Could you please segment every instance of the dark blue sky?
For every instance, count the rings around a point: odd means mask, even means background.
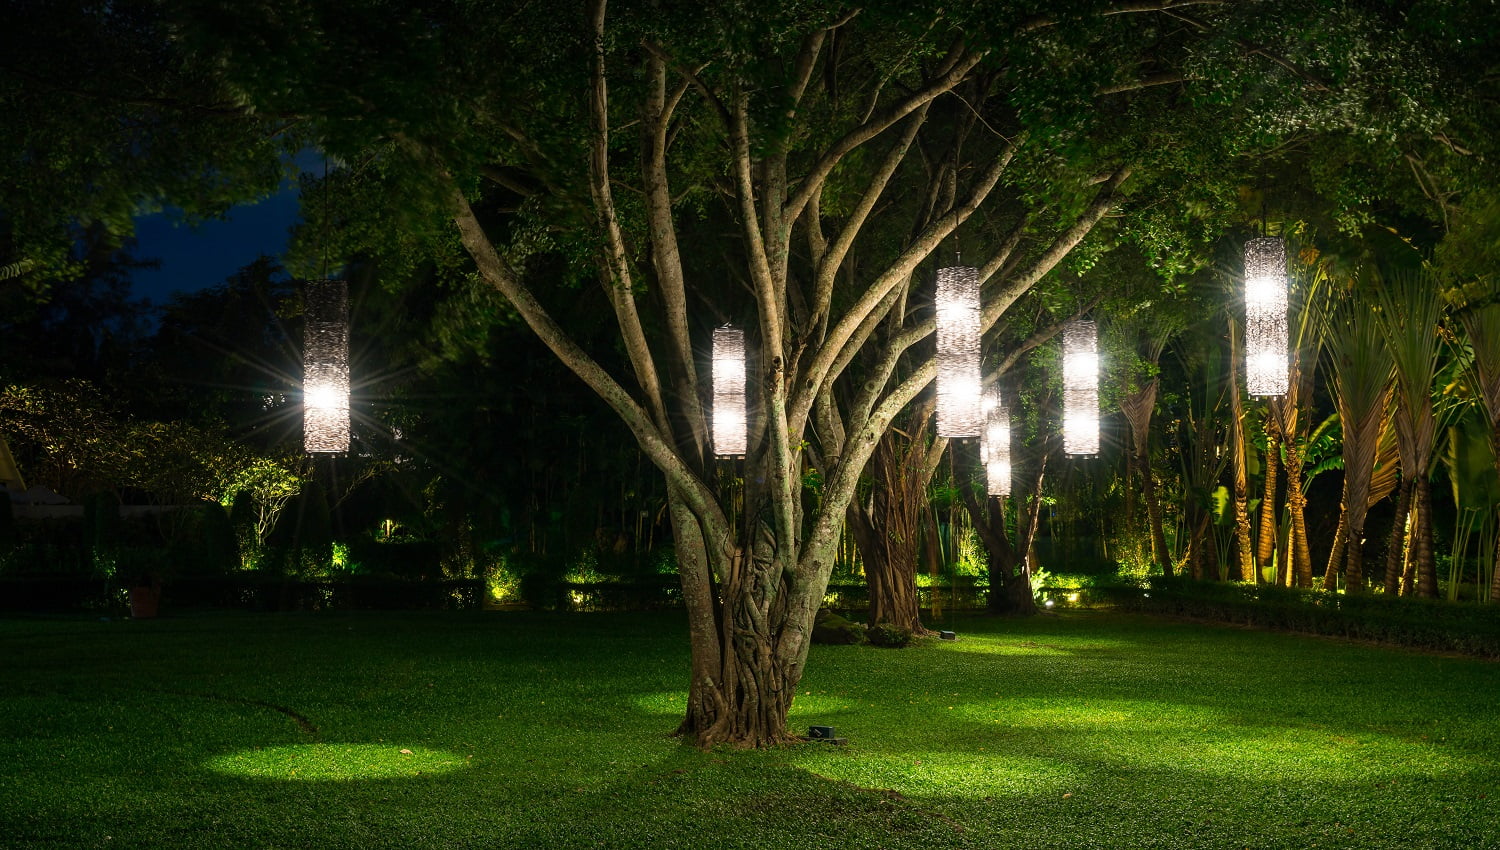
[[[286,180],[278,193],[257,203],[232,208],[226,219],[206,222],[194,227],[179,223],[169,212],[136,218],[138,248],[134,254],[142,260],[160,260],[160,268],[139,270],[131,274],[136,297],[148,298],[157,306],[166,303],[174,292],[199,290],[217,285],[262,255],[280,259],[287,248],[291,228],[299,218],[298,188],[293,180]],[[292,160],[301,172],[312,172],[323,167],[321,154],[314,150],[303,150]]]
[[[206,222],[195,227],[177,223],[167,214],[157,214],[137,219],[138,258],[160,260],[160,268],[138,270],[132,274],[135,294],[159,305],[166,303],[174,292],[199,290],[219,284],[239,269],[263,255],[280,258],[288,245],[289,229],[300,215],[296,188],[289,188],[257,204],[235,207],[226,219]]]

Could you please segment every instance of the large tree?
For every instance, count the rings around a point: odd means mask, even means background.
[[[1426,87],[1401,18],[1352,4],[1076,3],[1042,15],[1021,3],[954,9],[907,3],[853,8],[813,1],[715,9],[677,3],[411,4],[350,0],[344,3],[103,4],[82,10],[92,25],[130,11],[128,37],[171,58],[162,90],[129,91],[129,108],[193,119],[207,113],[270,138],[305,127],[350,167],[386,174],[390,239],[442,244],[454,230],[479,279],[505,296],[521,320],[615,412],[665,479],[692,641],[692,678],[683,732],[701,743],[771,744],[787,739],[786,718],[859,476],[894,417],[934,381],[929,271],[961,249],[984,281],[983,326],[1004,341],[1017,304],[1064,261],[1086,268],[1126,220],[1150,260],[1170,275],[1234,202],[1227,174],[1242,154],[1296,133],[1348,133],[1374,93]],[[706,413],[705,350],[711,326],[728,320],[750,331],[751,440],[739,475],[719,476]],[[584,346],[559,312],[584,285],[602,287],[613,346]],[[1433,127],[1395,109],[1359,130],[1395,136]],[[200,187],[179,182],[136,191],[151,197]]]

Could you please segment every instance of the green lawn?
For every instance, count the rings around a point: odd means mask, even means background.
[[[1023,622],[959,621],[962,640],[896,651],[859,647],[815,647],[793,714],[794,728],[830,723],[851,740],[847,747],[812,744],[769,752],[700,752],[668,738],[682,705],[687,644],[680,614],[508,614],[200,615],[158,621],[16,620],[0,622],[0,845],[27,847],[465,847],[1358,847],[1500,848],[1500,665],[1284,635],[1084,611]]]

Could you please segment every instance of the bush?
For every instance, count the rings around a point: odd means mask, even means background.
[[[1187,579],[1154,577],[1148,589],[1115,586],[1095,588],[1117,605],[1146,612],[1209,619],[1279,630],[1328,635],[1427,649],[1500,657],[1500,606],[1373,594],[1352,595],[1286,588],[1273,585],[1250,585],[1225,582],[1198,582]]]
[[[903,648],[909,645],[913,636],[911,630],[888,623],[881,623],[871,626],[866,629],[868,642],[874,646],[886,648]]]
[[[822,608],[817,613],[812,634],[812,641],[819,644],[848,645],[861,643],[864,638],[864,628],[859,624],[851,621],[826,608]]]

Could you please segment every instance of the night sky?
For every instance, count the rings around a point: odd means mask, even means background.
[[[279,192],[256,203],[233,207],[225,219],[205,222],[191,228],[169,212],[136,218],[137,258],[160,261],[159,268],[137,270],[131,274],[135,295],[158,305],[167,303],[175,291],[197,291],[223,283],[227,278],[262,255],[280,259],[287,248],[291,228],[298,219],[300,206],[296,181],[285,180]],[[323,167],[320,152],[304,150],[293,159],[300,172],[312,172]]]

